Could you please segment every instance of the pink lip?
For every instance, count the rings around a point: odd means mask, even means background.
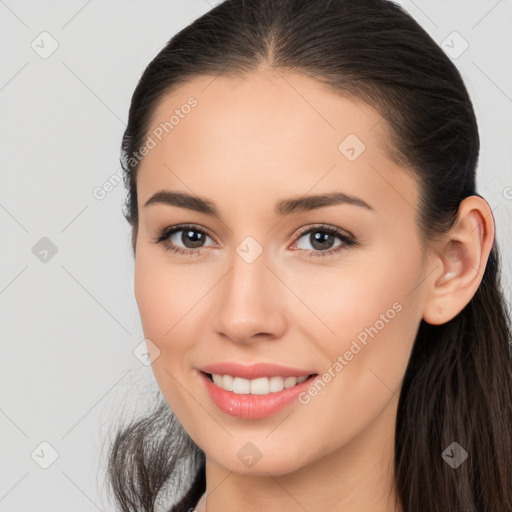
[[[311,386],[318,376],[311,377],[299,384],[290,388],[286,388],[281,391],[265,395],[237,394],[223,389],[215,385],[205,373],[197,372],[205,385],[206,390],[212,401],[220,410],[229,415],[244,419],[257,419],[270,416],[281,410],[295,401],[301,393],[306,391],[309,386]]]
[[[268,363],[259,363],[251,365],[242,365],[238,363],[230,362],[222,362],[204,366],[198,369],[205,373],[225,375],[230,375],[234,377],[240,377],[250,380],[262,377],[271,377],[276,376],[287,377],[296,376],[294,377],[308,376],[317,372],[314,370],[305,370]]]

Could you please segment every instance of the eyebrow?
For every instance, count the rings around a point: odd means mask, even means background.
[[[328,193],[305,196],[283,200],[276,204],[274,209],[275,215],[284,216],[303,211],[308,211],[319,208],[335,205],[345,204],[357,206],[370,210],[374,210],[371,206],[363,200],[357,197],[347,193],[338,191]],[[165,204],[184,208],[215,217],[219,217],[218,209],[214,202],[207,199],[181,192],[165,190],[161,190],[152,195],[145,203],[145,207],[155,204]]]

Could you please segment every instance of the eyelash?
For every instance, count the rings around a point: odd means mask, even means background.
[[[309,257],[326,257],[337,253],[343,250],[358,245],[355,237],[349,235],[335,227],[322,224],[307,228],[298,233],[296,239],[302,238],[300,237],[311,232],[323,232],[338,237],[343,243],[334,248],[323,251],[302,249],[297,249],[308,253]],[[182,225],[167,227],[160,231],[157,236],[153,238],[153,243],[158,244],[162,244],[165,250],[173,252],[181,255],[190,256],[199,256],[203,247],[196,249],[185,249],[169,244],[169,239],[174,233],[188,230],[203,234],[213,238],[207,231],[192,224]]]

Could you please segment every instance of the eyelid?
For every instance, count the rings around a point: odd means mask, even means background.
[[[343,235],[348,238],[355,240],[356,237],[350,232],[344,229],[336,227],[331,225],[319,223],[320,224],[315,224],[309,225],[299,229],[295,236],[297,238],[310,231],[314,229],[323,230],[328,231],[326,232],[331,232],[339,236]]]
[[[176,225],[168,226],[159,231],[156,237],[153,237],[155,243],[165,242],[171,235],[177,232],[182,231],[191,230],[201,232],[203,233],[215,241],[215,237],[212,235],[208,229],[196,224],[178,224]]]

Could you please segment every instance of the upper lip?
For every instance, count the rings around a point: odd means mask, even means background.
[[[288,377],[296,376],[294,377],[308,376],[315,373],[315,370],[306,370],[279,365],[270,363],[262,362],[250,365],[244,365],[233,362],[221,362],[204,366],[198,369],[205,373],[225,375],[230,375],[234,377],[240,377],[250,380],[263,377],[271,377],[275,376]]]

